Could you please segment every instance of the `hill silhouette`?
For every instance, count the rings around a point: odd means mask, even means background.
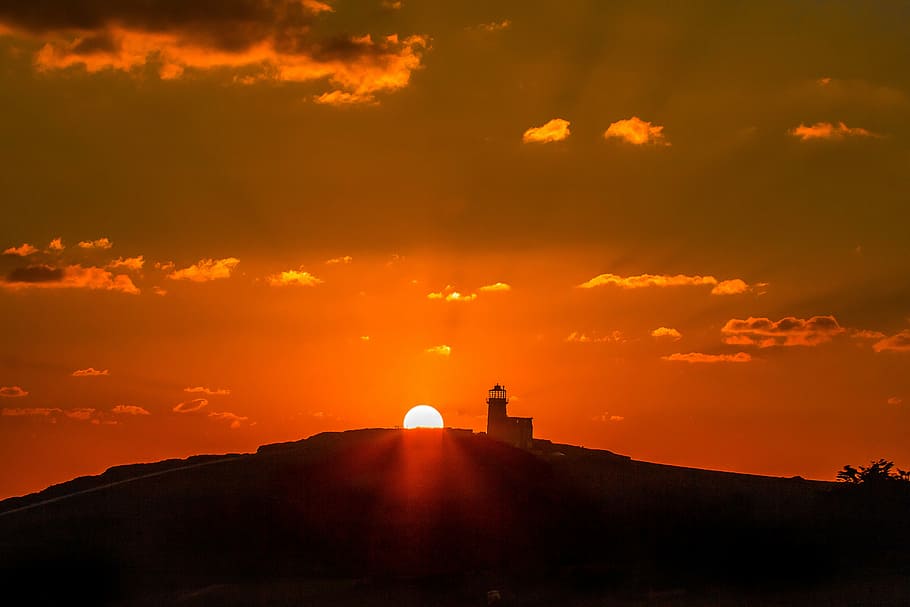
[[[532,453],[466,431],[408,431],[377,429],[321,434],[296,442],[264,446],[255,453],[208,456],[113,468],[100,476],[80,478],[32,495],[0,502],[0,574],[4,596],[27,596],[31,604],[85,601],[95,604],[152,605],[314,604],[319,603],[370,605],[427,604],[591,604],[607,596],[617,604],[740,604],[743,597],[773,604],[905,604],[909,595],[910,497],[905,491],[856,491],[834,483],[724,473],[637,462],[608,452],[537,441]]]

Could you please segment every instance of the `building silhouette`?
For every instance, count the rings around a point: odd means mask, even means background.
[[[498,440],[508,443],[519,448],[528,449],[532,448],[533,436],[532,417],[510,417],[507,413],[508,398],[506,388],[497,383],[489,392],[487,401],[488,406],[487,435]]]

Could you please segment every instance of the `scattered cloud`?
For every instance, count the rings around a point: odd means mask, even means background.
[[[756,290],[761,294],[768,283],[757,283],[751,286],[740,278],[719,281],[715,276],[687,275],[665,275],[645,274],[629,276],[622,276],[609,273],[604,273],[576,286],[586,289],[609,285],[613,285],[625,289],[636,289],[652,287],[697,286],[707,285],[712,287],[710,294],[715,295],[734,295]]]
[[[353,262],[353,257],[346,254],[345,256],[328,259],[325,263],[328,265],[349,264]]]
[[[430,347],[425,350],[426,353],[438,355],[447,357],[450,356],[452,349],[449,345],[438,345]]]
[[[364,342],[368,342],[371,339],[369,335],[363,335],[359,337],[360,340]]]
[[[524,133],[522,139],[523,143],[545,143],[561,141],[566,139],[570,136],[569,121],[560,118],[556,118],[549,121],[542,126],[529,128]]]
[[[38,252],[38,249],[32,245],[27,243],[23,243],[23,244],[17,247],[12,247],[8,248],[3,251],[3,255],[10,255],[15,256],[26,257],[35,253]]]
[[[15,269],[7,275],[6,280],[0,283],[0,287],[12,290],[18,290],[38,288],[83,288],[93,290],[108,290],[131,294],[139,294],[139,290],[126,274],[114,275],[109,271],[98,267],[84,267],[77,264],[61,268],[57,268],[47,265],[34,265]]]
[[[887,336],[874,343],[872,347],[875,352],[893,351],[894,352],[910,352],[910,329],[905,329],[891,336]]]
[[[0,387],[0,397],[9,398],[19,398],[27,396],[29,393],[19,386],[4,386]]]
[[[399,10],[402,8],[403,4],[401,0],[381,0],[380,5],[384,8],[390,10]]]
[[[323,105],[341,106],[362,105],[374,105],[378,104],[378,100],[371,94],[366,94],[336,90],[313,96],[313,101],[318,104]]]
[[[62,412],[62,410],[58,408],[52,408],[43,407],[39,408],[3,408],[0,412],[3,416],[19,417],[22,416],[40,416],[45,417]]]
[[[716,295],[728,295],[739,294],[747,292],[750,288],[748,284],[742,280],[737,278],[738,279],[725,280],[721,281],[711,290],[711,294]]]
[[[463,294],[457,291],[451,291],[447,292],[432,292],[427,295],[427,299],[442,300],[450,302],[469,302],[473,301],[477,298],[477,294]]]
[[[195,264],[182,269],[171,271],[166,277],[173,280],[188,280],[194,282],[203,282],[229,278],[236,267],[240,263],[239,259],[232,257],[217,260],[209,258],[204,258]]]
[[[564,342],[575,343],[624,343],[626,340],[622,332],[615,330],[605,335],[589,334],[578,332],[572,332],[565,338]]]
[[[48,249],[54,251],[63,251],[65,247],[60,236],[51,240],[48,246]]]
[[[728,344],[756,346],[763,348],[777,346],[815,346],[829,341],[835,336],[845,332],[833,316],[814,316],[808,319],[788,317],[775,321],[762,317],[750,317],[744,320],[731,319],[722,327],[723,341]]]
[[[619,422],[624,421],[625,417],[619,415],[615,415],[605,412],[601,414],[594,417],[594,421],[607,422]]]
[[[237,429],[241,427],[242,423],[250,419],[246,416],[242,416],[229,412],[209,412],[209,417],[219,420],[230,421],[230,429]]]
[[[67,0],[51,0],[30,8],[12,3],[0,14],[0,32],[42,44],[33,61],[37,70],[47,73],[75,68],[91,74],[108,70],[140,74],[154,69],[162,80],[178,80],[194,73],[213,73],[239,84],[328,81],[329,94],[336,92],[357,97],[360,102],[373,103],[377,93],[393,92],[407,86],[413,72],[423,67],[423,57],[431,44],[428,35],[397,36],[348,35],[330,30],[321,36],[320,15],[334,11],[330,4],[316,0],[254,0],[215,3],[202,12],[197,2],[157,3],[90,2],[80,4],[79,10],[73,10]]]
[[[88,377],[107,376],[110,374],[108,369],[97,370],[92,367],[88,367],[90,368],[76,370],[71,373],[71,376],[76,377]]]
[[[903,399],[899,397],[895,396],[894,396],[887,398],[887,404],[892,405],[900,405],[903,403]]]
[[[76,408],[64,411],[64,415],[69,418],[83,421],[87,421],[93,418],[97,410],[94,408]]]
[[[129,405],[117,405],[113,407],[112,412],[115,414],[139,416],[145,416],[150,415],[150,412],[141,406]]]
[[[512,23],[509,19],[503,19],[503,20],[484,23],[477,25],[475,29],[487,32],[494,32],[506,30],[511,27]]]
[[[153,267],[158,270],[169,273],[175,269],[175,264],[173,261],[159,262],[154,263]]]
[[[664,127],[655,125],[650,122],[645,121],[635,116],[630,118],[621,120],[611,123],[603,135],[605,139],[616,138],[634,145],[643,145],[647,144],[668,146],[671,145],[665,138],[663,131]]]
[[[735,354],[709,354],[694,352],[688,353],[676,353],[661,357],[663,360],[692,363],[719,363],[723,362],[742,363],[750,362],[752,358],[750,354],[743,352],[739,352]]]
[[[156,295],[160,296],[164,296],[167,295],[167,290],[159,286],[153,286],[152,288],[152,292]]]
[[[80,241],[77,246],[84,249],[110,249],[113,245],[111,241],[106,237],[102,237],[102,238],[90,241]]]
[[[125,258],[121,257],[113,261],[106,266],[109,269],[123,269],[137,271],[142,269],[145,263],[143,254],[138,256]]]
[[[886,337],[885,333],[879,331],[869,330],[853,330],[850,335],[856,339],[873,340],[880,340]]]
[[[270,286],[282,287],[280,286],[300,286],[313,287],[323,283],[324,281],[301,268],[300,270],[290,270],[270,275],[265,279]]]
[[[807,126],[801,123],[798,127],[793,128],[789,133],[802,141],[806,141],[818,139],[829,140],[839,140],[848,137],[878,137],[878,135],[863,128],[855,127],[848,127],[843,121],[835,125],[829,122],[818,122],[810,126]]]
[[[207,387],[199,386],[194,387],[187,387],[182,391],[189,393],[200,393],[208,395],[226,396],[231,394],[230,389],[211,389]]]
[[[481,286],[478,291],[485,292],[500,292],[509,291],[513,288],[509,284],[501,282],[497,282],[492,284]]]
[[[658,327],[650,332],[650,336],[657,338],[670,338],[674,340],[679,340],[682,336],[678,330],[674,328],[662,327]]]
[[[197,412],[208,405],[209,401],[204,398],[198,398],[179,403],[172,408],[173,411],[177,413],[190,413]]]

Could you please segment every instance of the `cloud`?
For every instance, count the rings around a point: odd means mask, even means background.
[[[606,422],[622,422],[625,418],[624,416],[614,415],[605,412],[593,418],[595,421]]]
[[[58,408],[49,408],[44,407],[40,408],[4,408],[0,411],[0,415],[5,416],[17,417],[24,416],[38,416],[47,417],[51,415],[60,413],[63,411]]]
[[[750,288],[748,284],[742,280],[737,278],[738,279],[725,280],[721,281],[711,290],[711,294],[716,295],[727,295],[740,294],[748,291]]]
[[[362,335],[358,338],[362,341],[365,342],[369,342],[371,338],[370,337],[369,335]]]
[[[166,277],[173,280],[188,280],[194,282],[203,282],[229,278],[236,267],[240,262],[238,258],[231,257],[216,260],[209,258],[200,259],[197,263],[182,269],[171,271]]]
[[[328,259],[325,263],[328,265],[346,264],[350,264],[353,260],[352,256],[347,255],[345,256]]]
[[[8,248],[3,251],[3,255],[8,255],[24,257],[31,255],[39,251],[38,249],[30,244],[24,243],[17,247],[12,247]]]
[[[179,403],[172,408],[172,411],[179,413],[190,413],[197,412],[208,405],[209,401],[204,398],[199,398],[188,401]]]
[[[199,386],[194,387],[190,387],[184,388],[183,392],[192,393],[200,393],[208,395],[212,395],[225,396],[230,395],[231,391],[228,389],[211,389],[207,387]]]
[[[874,343],[872,347],[875,352],[893,351],[894,352],[906,352],[910,351],[910,329],[905,329],[894,335],[885,337]]]
[[[141,406],[129,405],[117,405],[113,407],[112,412],[116,414],[140,416],[145,416],[150,415],[150,412]]]
[[[477,294],[463,294],[457,291],[450,291],[446,292],[432,292],[427,295],[427,299],[442,300],[450,302],[469,302],[473,301],[477,298]]]
[[[648,144],[668,146],[671,145],[665,138],[663,134],[664,126],[658,126],[634,116],[630,118],[621,120],[611,123],[603,135],[605,139],[617,138],[634,145],[643,145]]]
[[[450,356],[452,349],[449,345],[437,345],[425,349],[426,353],[438,355],[447,357]]]
[[[788,317],[775,321],[762,317],[750,317],[744,320],[731,319],[722,327],[723,341],[728,344],[757,346],[762,348],[776,346],[815,346],[829,341],[835,336],[845,332],[833,316],[814,316],[808,319]]]
[[[323,283],[324,281],[304,270],[291,270],[285,271],[268,276],[266,280],[269,285],[278,287],[295,285],[300,286],[313,287]]]
[[[242,416],[229,412],[209,412],[209,417],[220,420],[230,421],[230,429],[237,429],[241,427],[242,423],[250,419],[246,416]]]
[[[609,273],[605,273],[597,276],[577,286],[586,289],[607,285],[615,285],[625,289],[636,289],[640,288],[695,285],[718,285],[718,280],[712,276],[664,275],[645,274],[625,277]]]
[[[159,262],[154,262],[153,267],[158,270],[169,273],[175,269],[175,264],[173,261]]]
[[[84,369],[76,370],[72,372],[71,376],[76,377],[86,377],[107,376],[110,374],[108,369],[101,370],[97,370],[91,367]]]
[[[80,241],[77,246],[84,249],[110,249],[113,245],[111,241],[108,238],[104,237],[99,239],[91,241]]]
[[[481,286],[478,291],[485,292],[500,292],[509,291],[513,288],[509,284],[500,282],[495,282],[497,283]]]
[[[569,126],[570,122],[560,118],[556,118],[551,120],[539,127],[533,127],[526,130],[521,138],[524,143],[545,143],[561,141],[567,139],[570,134]]]
[[[608,334],[599,336],[595,334],[590,335],[579,332],[572,332],[563,340],[570,343],[624,343],[626,340],[622,332],[617,330],[614,330]]]
[[[66,417],[82,421],[87,421],[93,418],[96,412],[96,408],[75,408],[63,412]]]
[[[83,288],[93,290],[108,290],[131,294],[140,294],[139,290],[128,276],[124,274],[116,275],[102,268],[94,267],[83,267],[77,264],[59,268],[46,265],[35,265],[15,269],[6,277],[6,281],[0,283],[0,287],[12,290],[18,290],[34,288]]]
[[[164,296],[167,295],[167,290],[159,286],[153,286],[152,288],[152,292],[156,295],[160,296]]]
[[[789,133],[802,141],[806,141],[818,139],[831,140],[839,140],[849,137],[878,137],[878,135],[863,128],[855,127],[849,127],[842,121],[835,125],[828,122],[818,122],[810,126],[807,126],[801,123],[798,127],[793,128]]]
[[[661,357],[663,360],[692,363],[719,363],[723,362],[742,363],[750,362],[752,358],[750,354],[743,352],[739,352],[735,354],[709,354],[694,352],[689,353],[676,353],[666,356]]]
[[[894,396],[887,398],[887,404],[892,405],[900,405],[903,403],[903,399],[899,397],[895,396]]]
[[[194,1],[160,2],[78,2],[75,9],[71,0],[51,0],[27,7],[17,3],[6,3],[0,11],[0,31],[43,43],[33,60],[38,71],[51,72],[78,66],[88,73],[110,70],[140,73],[152,68],[164,80],[181,79],[192,73],[217,73],[239,83],[327,81],[333,90],[353,95],[363,102],[373,102],[375,93],[396,91],[408,85],[413,72],[421,68],[423,57],[429,46],[429,37],[423,35],[374,37],[336,33],[318,35],[319,15],[334,12],[330,4],[314,0],[240,0],[212,3]]]
[[[886,337],[886,335],[880,331],[868,330],[855,330],[851,332],[852,336],[857,339],[876,340],[880,340]]]
[[[671,338],[674,340],[679,340],[682,336],[680,332],[674,328],[663,327],[659,327],[651,331],[650,334],[652,337],[659,338]]]
[[[29,393],[19,386],[2,386],[0,389],[0,397],[7,398],[19,398],[27,396]]]
[[[354,93],[338,90],[332,91],[313,96],[313,100],[316,104],[338,106],[361,105],[373,105],[378,104],[378,100],[371,94],[366,94]]]
[[[506,30],[511,27],[512,23],[509,19],[503,19],[503,20],[484,23],[477,25],[476,29],[487,32],[494,32]]]
[[[125,258],[121,257],[109,263],[106,267],[109,269],[122,269],[138,271],[142,269],[145,263],[143,254],[138,256]]]
[[[56,251],[63,251],[65,247],[60,236],[51,240],[48,246],[49,250]]]

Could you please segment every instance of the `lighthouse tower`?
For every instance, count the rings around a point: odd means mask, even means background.
[[[532,448],[533,435],[532,418],[509,417],[507,413],[508,398],[506,388],[497,383],[488,392],[487,406],[488,404],[487,435],[491,437],[523,449],[528,449]]]

